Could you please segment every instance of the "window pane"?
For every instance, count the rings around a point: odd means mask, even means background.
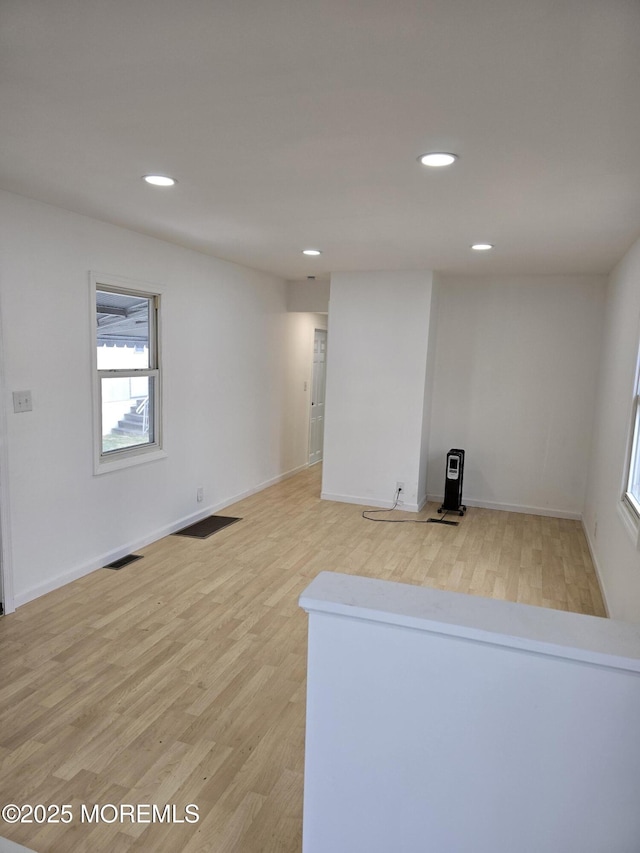
[[[155,378],[151,376],[101,378],[102,402],[102,453],[153,443],[155,430],[153,421]]]
[[[97,290],[96,299],[97,343],[97,370],[109,370],[120,369],[124,370],[147,369],[151,367],[149,346],[150,338],[150,311],[152,298],[141,296]]]
[[[633,443],[629,471],[628,492],[634,499],[636,504],[640,505],[640,407],[638,399],[636,399],[635,421]]]

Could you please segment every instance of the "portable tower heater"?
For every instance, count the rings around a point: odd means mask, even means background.
[[[461,449],[452,449],[447,453],[444,502],[438,510],[438,513],[449,511],[456,512],[461,516],[466,512],[466,507],[462,503],[462,494],[465,451]]]

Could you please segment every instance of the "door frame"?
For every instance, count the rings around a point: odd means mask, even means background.
[[[2,327],[2,308],[0,303],[0,600],[3,605],[4,614],[15,612],[12,564],[11,557],[9,500],[8,476],[7,427],[7,415],[5,402],[7,397],[4,370],[4,343]]]
[[[312,434],[313,387],[314,373],[314,363],[315,345],[316,331],[324,332],[326,336],[325,357],[325,406],[326,404],[326,371],[328,347],[328,328],[323,328],[314,324],[311,353],[311,369],[310,392],[310,397],[308,406],[309,418],[307,457],[307,466],[310,467],[323,461],[322,459],[310,462]],[[324,431],[324,415],[323,417],[323,433]]]

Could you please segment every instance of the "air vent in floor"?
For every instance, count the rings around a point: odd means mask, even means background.
[[[140,559],[142,559],[142,555],[135,555],[131,554],[120,558],[105,566],[107,568],[118,570]]]

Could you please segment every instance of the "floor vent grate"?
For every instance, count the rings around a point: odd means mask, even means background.
[[[106,565],[104,568],[107,568],[117,570],[122,568],[140,559],[142,559],[142,555],[135,555],[131,554],[120,558]]]
[[[174,535],[188,536],[198,538],[206,538],[230,525],[242,520],[241,518],[212,515],[181,530],[177,531]]]

